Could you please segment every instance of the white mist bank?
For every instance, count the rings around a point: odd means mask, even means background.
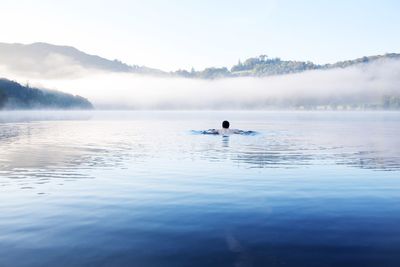
[[[274,105],[296,104],[305,101],[315,104],[344,103],[376,103],[381,101],[383,95],[400,95],[400,60],[385,60],[378,62],[341,69],[309,71],[295,74],[258,78],[249,77],[243,78],[228,78],[213,80],[143,76],[126,73],[107,73],[83,71],[78,73],[73,78],[43,79],[36,75],[29,77],[3,70],[3,76],[24,83],[28,82],[32,86],[53,89],[86,97],[98,108],[113,109],[229,109],[252,108],[264,108]]]

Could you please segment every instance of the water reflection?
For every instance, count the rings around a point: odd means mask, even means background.
[[[183,160],[190,158],[194,161],[201,160],[212,162],[230,163],[238,167],[262,169],[279,168],[302,168],[306,166],[335,164],[365,169],[400,171],[399,141],[395,133],[400,131],[389,122],[384,126],[380,125],[380,131],[365,137],[363,129],[377,128],[369,123],[362,123],[356,128],[347,122],[334,123],[310,125],[310,121],[304,121],[300,124],[276,124],[265,127],[254,126],[250,123],[246,128],[255,129],[260,134],[252,136],[212,136],[181,134],[183,129],[188,129],[191,125],[175,119],[165,121],[152,119],[148,121],[139,120],[123,121],[88,119],[93,115],[74,113],[65,116],[67,120],[37,121],[40,116],[47,118],[59,118],[61,113],[47,117],[42,113],[36,114],[36,121],[20,122],[26,120],[27,116],[25,112],[21,119],[17,115],[10,116],[7,123],[0,124],[0,175],[18,181],[19,186],[26,189],[60,180],[71,181],[87,178],[95,178],[93,170],[134,169],[136,165],[158,159],[157,168],[161,168],[171,159],[175,158]],[[11,183],[1,178],[0,184],[4,186]],[[161,131],[159,124],[167,123],[168,127]],[[76,116],[80,120],[70,120]]]
[[[222,147],[227,148],[229,147],[229,136],[223,136],[221,137],[222,143]]]
[[[213,136],[209,136],[202,139],[197,139],[203,146],[196,151],[200,158],[212,161],[224,161],[229,160],[235,163],[240,164],[248,165],[249,168],[298,168],[315,164],[321,165],[337,164],[352,167],[382,171],[388,170],[395,171],[400,169],[400,144],[397,137],[386,138],[380,135],[370,136],[367,141],[362,133],[352,132],[351,135],[343,139],[340,133],[319,131],[318,135],[305,133],[300,135],[297,128],[296,133],[272,131],[267,134],[262,134],[258,136],[243,137],[233,136],[229,137]],[[218,145],[215,139],[221,139],[221,146]]]
[[[132,112],[130,120],[107,119],[39,121],[0,124],[0,251],[0,266],[206,266],[349,266],[354,267],[399,266],[398,249],[400,245],[400,197],[398,120],[383,121],[371,116],[350,120],[347,113],[339,122],[318,114],[310,119],[295,114],[282,116],[252,113],[237,123],[242,128],[255,130],[261,134],[254,136],[195,136],[188,133],[188,129],[208,127],[211,123],[209,116],[197,115],[196,121],[152,115],[151,120]],[[391,172],[375,172],[371,170],[394,170]]]
[[[233,160],[236,162],[249,164],[251,168],[298,168],[302,165],[309,165],[313,155],[309,155],[293,152],[295,153],[284,153],[277,151],[266,151],[262,152],[258,151],[254,151],[252,152],[249,151],[238,154]]]
[[[46,110],[39,110],[17,111],[6,111],[2,110],[0,113],[0,123],[20,123],[27,122],[50,121],[64,121],[68,120],[72,121],[83,120],[88,120],[93,118],[93,112],[89,111],[78,111],[50,110],[52,111]]]
[[[380,171],[400,171],[400,156],[394,156],[389,154],[384,151],[359,151],[359,152],[344,154],[336,155],[341,160],[337,160],[337,164],[349,166],[364,169],[368,169]]]
[[[73,122],[71,126],[64,121],[56,122],[0,124],[0,182],[1,186],[15,185],[22,189],[31,189],[38,188],[42,185],[50,183],[61,185],[65,182],[69,182],[84,179],[95,178],[92,170],[114,170],[124,168],[126,161],[144,157],[147,152],[142,145],[140,151],[136,150],[138,145],[132,145],[130,140],[121,140],[116,133],[107,132],[102,129],[102,134],[98,134],[98,127],[93,128],[88,124],[84,124]]]
[[[320,164],[335,164],[364,169],[368,169],[380,171],[395,171],[400,170],[400,157],[391,155],[385,152],[379,151],[359,151],[342,153],[338,153],[339,148],[303,149],[299,150],[293,149],[275,150],[272,148],[261,150],[258,148],[248,148],[245,150],[235,151],[235,156],[231,158],[234,162],[247,164],[252,168],[299,168],[305,165]],[[320,152],[324,150],[324,154]]]

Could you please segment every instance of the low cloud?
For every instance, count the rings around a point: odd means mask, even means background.
[[[39,60],[37,58],[27,57],[13,57],[2,59],[3,64],[0,64],[0,73],[4,73],[24,79],[31,79],[36,80],[47,79],[51,80],[58,79],[70,79],[81,78],[94,73],[94,70],[90,70],[81,66],[78,62],[74,61],[71,57],[56,53],[50,53]]]
[[[54,64],[54,75],[36,73],[30,74],[3,69],[2,73],[5,78],[11,78],[23,83],[27,81],[33,86],[59,90],[88,98],[98,108],[119,109],[252,109],[291,106],[299,106],[308,103],[316,105],[365,103],[373,104],[380,102],[384,95],[400,96],[400,61],[389,59],[342,69],[321,70],[311,71],[295,74],[257,78],[252,77],[238,78],[228,78],[212,80],[146,76],[127,73],[116,73],[93,71],[71,64],[66,64],[65,59],[56,57],[43,64]],[[69,68],[56,68],[60,65],[71,67]],[[69,75],[59,75],[60,71]]]

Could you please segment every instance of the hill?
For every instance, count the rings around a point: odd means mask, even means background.
[[[92,109],[93,107],[91,103],[86,99],[82,97],[55,91],[33,88],[27,86],[23,86],[16,82],[5,79],[0,79],[0,109]]]
[[[109,60],[96,55],[90,55],[70,46],[61,46],[45,43],[21,44],[16,44],[0,43],[0,64],[6,67],[10,70],[22,73],[26,72],[31,73],[36,73],[48,76],[65,76],[70,74],[78,68],[92,70],[97,70],[113,72],[151,73],[162,73],[161,71],[135,65],[130,66],[118,60]]]
[[[279,58],[271,58],[265,55],[249,58],[231,67],[210,67],[203,70],[197,71],[193,69],[191,71],[183,70],[179,70],[171,72],[167,72],[153,68],[135,65],[129,65],[117,60],[111,60],[95,55],[88,54],[70,46],[61,46],[45,43],[21,44],[16,44],[0,43],[0,66],[6,67],[9,70],[24,74],[35,74],[45,77],[58,78],[76,74],[81,70],[98,70],[110,72],[117,72],[132,73],[170,77],[179,77],[205,79],[210,79],[236,77],[261,77],[297,73],[312,70],[321,70],[339,68],[347,68],[355,65],[366,64],[388,59],[392,60],[400,59],[400,54],[393,53],[382,55],[370,56],[329,64],[318,64],[308,61],[283,60]]]
[[[191,78],[198,78],[209,79],[233,77],[260,77],[298,73],[311,70],[323,70],[339,68],[345,68],[362,64],[367,64],[379,61],[400,59],[400,54],[391,53],[393,54],[378,55],[374,56],[364,57],[352,60],[342,61],[332,64],[325,64],[321,65],[308,61],[281,60],[280,58],[269,58],[265,55],[260,56],[247,59],[243,62],[239,61],[236,65],[232,66],[230,70],[226,67],[216,68],[215,67],[207,68],[201,71],[193,71],[189,72],[185,70],[179,70],[171,74]]]

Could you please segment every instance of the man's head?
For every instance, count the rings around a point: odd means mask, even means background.
[[[222,122],[222,128],[227,129],[229,128],[230,124],[229,122],[225,120],[225,121]]]

